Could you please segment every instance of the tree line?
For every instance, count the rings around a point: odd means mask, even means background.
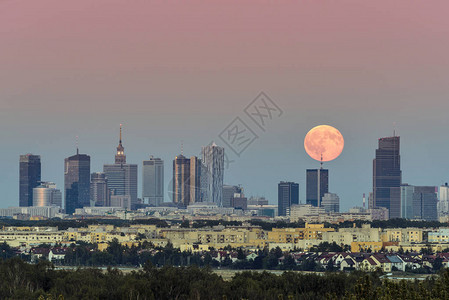
[[[196,266],[182,267],[165,266],[157,269],[151,262],[147,262],[141,270],[126,273],[112,268],[101,270],[93,268],[79,268],[72,270],[58,270],[49,261],[40,261],[36,264],[29,264],[16,257],[0,261],[0,299],[196,299],[355,299],[359,300],[372,299],[449,299],[449,270],[445,269],[439,274],[420,281],[395,281],[381,279],[381,272],[365,273],[361,272],[341,273],[308,274],[288,271],[278,275],[265,271],[261,272],[249,271],[236,273],[230,280],[225,280],[208,268],[200,268]]]

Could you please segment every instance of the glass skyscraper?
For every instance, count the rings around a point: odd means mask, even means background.
[[[173,173],[172,188],[173,202],[179,205],[186,206],[191,204],[190,195],[190,160],[181,154],[181,155],[175,157],[173,161]]]
[[[142,196],[143,200],[148,199],[148,203],[152,205],[157,206],[164,202],[164,160],[150,156],[150,159],[143,161],[142,176]]]
[[[90,196],[91,206],[95,206],[100,207],[109,206],[110,195],[108,185],[108,181],[105,173],[100,172],[96,172],[91,174],[90,192]]]
[[[205,193],[203,201],[211,202],[216,203],[219,207],[223,206],[223,194],[224,164],[224,148],[218,146],[214,143],[211,144],[202,148],[202,162],[205,167],[205,169],[202,175],[205,183]]]
[[[390,218],[401,218],[400,192],[400,188],[402,180],[402,175],[400,165],[400,137],[397,136],[380,138],[378,142],[378,149],[376,149],[375,159],[373,161],[373,189],[374,205],[377,207],[384,207],[389,209]]]
[[[65,212],[68,214],[73,214],[76,208],[81,208],[86,206],[90,206],[90,156],[81,153],[80,155],[77,148],[77,154],[65,159],[64,163],[65,167],[64,177],[65,197]]]
[[[320,207],[323,196],[329,191],[328,185],[329,177],[329,173],[327,169],[306,169],[306,203],[316,207]]]
[[[20,155],[19,166],[20,171],[19,178],[19,206],[24,207],[29,206],[33,206],[33,188],[38,187],[41,181],[41,164],[40,155],[27,154],[25,155]]]
[[[278,216],[290,216],[290,209],[292,205],[299,204],[299,184],[292,182],[280,182],[278,185]]]

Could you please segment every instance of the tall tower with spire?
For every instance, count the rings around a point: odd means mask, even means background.
[[[103,169],[108,181],[108,187],[111,192],[111,203],[119,198],[121,199],[130,198],[125,208],[131,207],[133,210],[138,202],[137,195],[137,183],[138,179],[137,174],[138,169],[137,164],[127,164],[122,143],[122,124],[120,124],[120,128],[119,143],[117,147],[117,151],[115,157],[115,164],[104,164]]]
[[[124,148],[122,144],[122,123],[121,125],[120,123],[119,145],[118,143],[117,150],[115,157],[115,164],[126,164],[126,156],[124,153]]]

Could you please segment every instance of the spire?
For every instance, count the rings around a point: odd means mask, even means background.
[[[323,169],[323,155],[321,152],[320,166],[321,169]]]
[[[76,154],[79,155],[79,145],[78,136],[76,136]]]
[[[117,147],[117,152],[115,156],[115,163],[118,164],[126,164],[126,156],[124,153],[124,148],[122,145],[122,124],[120,124],[119,144]]]
[[[120,146],[122,142],[122,124],[120,124],[120,130],[119,141]]]

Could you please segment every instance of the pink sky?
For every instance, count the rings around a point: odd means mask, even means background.
[[[79,134],[86,151],[97,156],[92,168],[98,171],[103,163],[112,159],[117,123],[125,123],[127,138],[126,151],[137,163],[151,153],[166,159],[167,176],[171,176],[170,165],[182,138],[192,154],[220,132],[262,89],[275,99],[286,112],[285,116],[262,137],[259,144],[228,173],[230,183],[244,183],[251,192],[269,195],[274,202],[276,180],[298,180],[303,191],[304,169],[314,166],[301,147],[302,139],[309,129],[321,123],[333,125],[341,131],[348,143],[333,172],[343,174],[330,183],[349,202],[363,192],[369,192],[371,181],[371,162],[377,137],[390,134],[393,122],[397,122],[405,144],[423,137],[427,142],[411,146],[403,158],[422,159],[421,171],[435,162],[433,158],[449,151],[449,145],[440,138],[446,135],[449,86],[449,1],[192,1],[42,0],[36,1],[0,0],[0,126],[6,129],[0,135],[3,141],[9,141],[1,163],[11,169],[11,174],[0,181],[0,188],[16,185],[18,154],[34,151],[46,158],[46,177],[62,186],[61,160],[71,153],[72,137]],[[287,161],[273,171],[277,174],[256,180],[248,179],[252,173],[264,173],[253,169],[257,158],[281,153]],[[352,181],[344,176],[352,174],[350,159],[356,159],[366,172],[358,190],[347,192]],[[409,169],[411,184],[419,184],[422,176],[415,170]],[[288,160],[300,153],[300,159],[295,170],[288,170]],[[7,192],[9,206],[16,204],[17,190]],[[439,184],[446,171],[442,168],[429,184]]]

